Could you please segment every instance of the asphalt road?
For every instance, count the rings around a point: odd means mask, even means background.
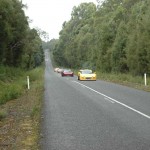
[[[42,127],[41,149],[44,150],[150,150],[150,93],[119,85],[99,80],[95,81],[78,81],[76,76],[74,77],[61,77],[59,73],[54,72],[53,68],[50,61],[49,57],[46,53],[45,84],[45,88],[43,112]]]

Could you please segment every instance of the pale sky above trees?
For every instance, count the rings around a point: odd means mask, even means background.
[[[68,21],[70,19],[71,15],[72,9],[74,6],[78,6],[80,3],[87,2],[92,2],[96,4],[97,4],[97,0],[22,0],[23,4],[27,4],[28,8],[25,11],[26,15],[29,16],[29,17],[32,22],[30,23],[30,27],[33,28],[37,27],[46,32],[49,34],[49,39],[56,38],[60,37],[59,36],[59,32],[62,28],[62,25],[64,21]]]

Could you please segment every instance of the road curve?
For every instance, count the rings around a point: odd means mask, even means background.
[[[76,77],[61,77],[60,74],[54,72],[51,62],[49,58],[49,54],[46,50],[45,57],[45,86],[44,101],[42,115],[43,117],[41,127],[41,132],[42,136],[41,141],[41,149],[44,150],[150,150],[150,93],[119,85],[111,83],[98,80],[96,81],[78,81]]]

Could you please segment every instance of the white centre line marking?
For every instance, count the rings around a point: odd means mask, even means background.
[[[112,98],[108,96],[93,89],[87,86],[76,81],[71,81],[81,85],[82,86],[86,87],[86,88],[91,90],[92,91],[105,97],[106,98],[110,99],[110,100],[119,104],[137,113],[149,119],[150,119],[150,116],[143,113],[127,105]]]

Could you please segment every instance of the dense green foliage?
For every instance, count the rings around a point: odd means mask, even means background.
[[[28,23],[28,17],[26,17],[23,9],[25,8],[25,7],[20,0],[0,0],[0,65],[10,66],[15,67],[20,67],[28,69],[35,67],[39,65],[43,62],[43,51],[41,46],[42,42],[39,36],[37,31],[34,29],[30,29]]]
[[[50,49],[48,50],[53,51],[58,41],[58,39],[51,39],[51,40],[47,42],[43,41],[42,44],[43,49]]]
[[[64,22],[60,35],[59,40],[56,40],[55,47],[53,51],[54,58],[58,65],[70,67],[74,68],[85,67],[89,67],[93,69],[100,70],[101,72],[130,73],[134,75],[143,75],[145,72],[150,75],[150,9],[150,0],[133,0],[135,1],[127,0],[106,0],[99,6],[97,6],[93,3],[81,3],[78,7],[74,7],[72,11],[71,18],[68,22]]]
[[[24,10],[27,6],[24,6],[20,0],[0,0],[0,104],[2,104],[8,101],[9,100],[18,98],[23,92],[26,87],[26,79],[25,70],[30,70],[41,65],[43,62],[43,56],[42,41],[38,32],[36,29],[30,29],[28,22],[28,18],[29,17],[25,16]]]

